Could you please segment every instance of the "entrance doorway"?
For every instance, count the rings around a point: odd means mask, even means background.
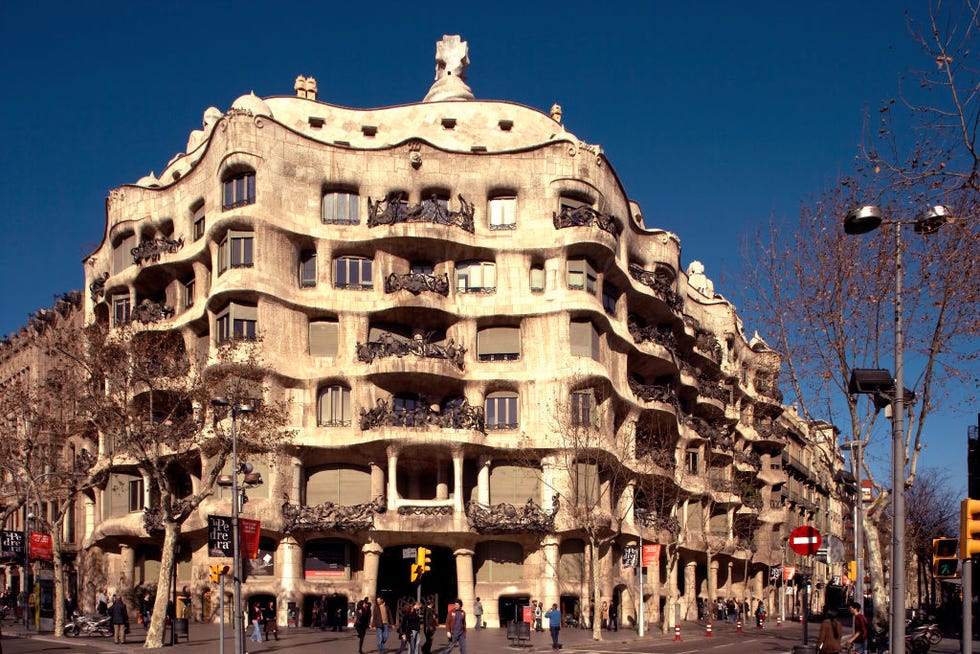
[[[498,599],[498,609],[500,620],[500,626],[504,627],[515,619],[519,621],[523,619],[523,608],[530,606],[530,596],[524,595],[519,596],[500,596]]]
[[[387,605],[393,608],[399,606],[399,601],[405,599],[415,599],[421,584],[421,597],[435,597],[435,606],[441,623],[446,619],[449,605],[458,595],[455,558],[450,548],[423,544],[418,544],[431,550],[430,572],[424,573],[417,582],[411,582],[411,567],[416,561],[416,546],[398,546],[386,548],[380,557],[377,594],[384,597]]]

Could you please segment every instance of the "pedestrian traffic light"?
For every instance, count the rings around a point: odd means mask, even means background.
[[[847,562],[847,575],[849,579],[853,582],[857,579],[857,562],[854,560]]]
[[[229,565],[214,564],[209,565],[209,574],[210,580],[214,583],[218,583],[220,579],[221,575],[227,574],[230,570]]]
[[[968,560],[980,553],[980,500],[974,499],[964,499],[961,503],[960,537],[959,541],[960,555],[961,560]]]
[[[958,577],[958,541],[954,538],[936,538],[932,540],[933,550],[933,576],[938,579],[946,579]]]

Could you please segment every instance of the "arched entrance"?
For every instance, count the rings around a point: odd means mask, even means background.
[[[523,617],[523,608],[530,606],[530,596],[526,595],[511,596],[507,595],[501,595],[498,599],[498,613],[500,626],[504,627],[511,622],[516,619],[520,621]]]
[[[433,596],[436,600],[435,604],[441,623],[446,617],[448,604],[458,596],[455,558],[450,548],[422,543],[418,545],[431,549],[431,558],[430,571],[426,573],[415,584],[411,580],[411,567],[416,561],[416,546],[396,546],[386,548],[380,557],[377,595],[383,596],[389,607],[397,607],[401,598],[416,598],[421,584],[421,597]]]

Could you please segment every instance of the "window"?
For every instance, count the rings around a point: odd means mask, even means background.
[[[598,466],[594,463],[578,462],[574,464],[573,471],[574,494],[576,503],[583,507],[596,507],[599,503],[601,495],[601,483]]]
[[[373,260],[361,257],[346,256],[335,259],[334,280],[334,286],[338,288],[368,290],[373,289],[372,270]]]
[[[234,176],[226,180],[223,185],[223,208],[224,210],[255,203],[255,175],[254,171],[247,171]]]
[[[338,323],[334,321],[324,321],[311,321],[309,324],[309,350],[311,356],[336,356],[338,348]]]
[[[120,326],[129,322],[131,313],[131,304],[130,295],[114,295],[112,300],[113,318],[113,326]]]
[[[425,406],[418,395],[412,394],[398,394],[393,397],[392,409],[396,419],[395,424],[407,427],[417,426],[415,412]]]
[[[686,466],[686,471],[688,474],[697,475],[699,474],[699,453],[697,449],[689,449],[686,453],[686,458],[685,462]]]
[[[571,393],[570,400],[570,404],[571,414],[570,418],[572,427],[590,427],[595,426],[594,421],[596,417],[595,410],[595,396],[591,390],[579,390]]]
[[[496,291],[495,263],[486,261],[471,261],[457,264],[455,271],[457,293],[491,293]]]
[[[135,512],[144,510],[144,480],[140,478],[131,480],[128,484],[129,512]]]
[[[515,229],[516,225],[516,210],[517,206],[516,197],[497,197],[489,200],[488,205],[489,226],[491,230]]]
[[[573,210],[582,207],[591,206],[591,203],[565,196],[561,196],[559,204],[561,210],[567,210],[565,209]]]
[[[410,274],[434,275],[434,267],[432,263],[428,262],[413,262],[410,267]]]
[[[595,295],[597,290],[597,275],[590,262],[586,259],[574,259],[567,262],[567,284],[569,289],[578,290],[585,290],[591,294]]]
[[[321,220],[323,224],[359,224],[358,210],[359,198],[358,193],[345,192],[330,192],[323,194]]]
[[[192,307],[194,303],[195,292],[196,288],[196,281],[194,276],[191,276],[187,281],[183,282],[182,289],[182,300],[184,309]]]
[[[350,389],[340,385],[334,385],[320,389],[318,403],[318,425],[335,427],[340,426],[350,426],[352,417],[350,397]]]
[[[252,267],[254,263],[254,249],[253,242],[254,236],[252,232],[242,232],[230,231],[219,244],[218,259],[219,269],[218,267],[219,276],[229,268],[235,268]]]
[[[616,311],[616,307],[620,294],[620,290],[605,283],[603,284],[602,303],[605,311],[611,315],[615,315]]]
[[[133,264],[133,256],[131,250],[137,246],[136,234],[128,234],[119,241],[113,248],[113,265],[112,269],[114,274],[118,274]]]
[[[519,359],[520,355],[521,335],[519,327],[488,327],[478,331],[478,361],[511,361]]]
[[[303,250],[300,255],[299,274],[300,288],[311,288],[316,286],[317,280],[316,253],[314,250]]]
[[[234,339],[254,340],[257,335],[257,307],[232,303],[216,318],[217,336],[217,342],[222,343]]]
[[[530,268],[530,290],[533,292],[543,292],[545,289],[545,274],[544,267],[540,265],[535,265]]]
[[[487,396],[485,403],[485,420],[486,428],[492,430],[498,430],[517,429],[519,425],[517,399],[517,394],[512,392],[495,392]]]
[[[196,241],[200,239],[204,236],[206,227],[205,220],[204,208],[203,206],[195,212],[193,220],[193,240]]]
[[[599,360],[599,335],[590,321],[572,321],[570,324],[570,352],[572,356],[589,357],[597,361]]]

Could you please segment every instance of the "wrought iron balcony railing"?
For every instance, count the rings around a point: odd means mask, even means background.
[[[565,206],[557,213],[553,213],[553,222],[556,229],[579,226],[596,227],[611,234],[618,239],[623,229],[622,223],[618,217],[602,213],[588,206],[571,207]]]
[[[461,207],[458,211],[449,211],[447,203],[434,196],[415,205],[408,205],[401,192],[391,192],[383,199],[376,202],[368,199],[369,211],[367,225],[371,227],[401,223],[415,223],[424,222],[458,227],[470,233],[474,233],[474,205],[466,201],[461,194],[457,196]]]
[[[408,273],[400,274],[391,272],[385,280],[385,293],[392,293],[402,290],[406,290],[417,296],[426,291],[444,296],[448,296],[450,288],[448,274]]]
[[[645,270],[638,265],[630,263],[628,267],[629,273],[632,278],[642,284],[647,286],[674,311],[679,312],[683,309],[683,299],[673,288],[674,281],[671,275],[661,269],[654,271]]]
[[[555,495],[552,502],[553,506],[551,510],[545,510],[530,498],[524,505],[517,506],[507,503],[489,506],[473,501],[467,502],[466,513],[470,523],[477,532],[485,534],[528,533],[542,534],[554,533],[555,529],[554,521],[559,509],[559,497]]]
[[[460,370],[464,369],[464,355],[468,349],[455,344],[454,340],[450,339],[444,344],[430,342],[431,334],[419,334],[413,339],[401,338],[386,331],[378,340],[356,344],[356,360],[366,363],[371,363],[376,359],[390,357],[403,357],[411,354],[421,358],[430,358],[447,360]]]
[[[368,409],[361,408],[359,421],[361,430],[365,431],[386,426],[419,428],[424,429],[431,425],[439,428],[468,429],[486,433],[484,408],[471,406],[464,400],[445,407],[438,411],[434,410],[431,403],[421,398],[412,409],[392,408],[386,400],[378,399],[375,407]]]
[[[184,243],[183,238],[175,240],[164,237],[159,237],[140,242],[136,247],[131,248],[131,253],[134,264],[141,266],[145,262],[150,261],[155,263],[159,261],[162,254],[175,253],[183,247]]]

